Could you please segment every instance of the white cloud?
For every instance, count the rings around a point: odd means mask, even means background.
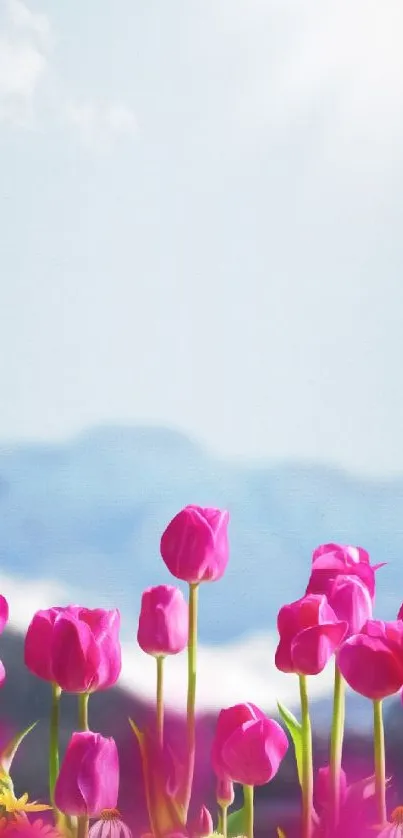
[[[8,5],[8,14],[11,25],[17,30],[22,30],[30,33],[37,37],[38,41],[46,46],[50,44],[51,40],[51,28],[49,18],[43,13],[34,13],[20,0],[9,0]]]
[[[103,150],[108,149],[114,141],[123,136],[134,136],[137,129],[136,119],[132,110],[123,103],[83,103],[71,102],[66,107],[66,119],[69,125],[76,131],[81,142],[88,147]]]
[[[50,41],[50,24],[45,14],[36,14],[30,11],[21,0],[9,0],[0,31],[0,119],[14,123],[26,125],[32,123],[34,100],[39,86],[46,72],[48,63],[48,48]]]
[[[268,633],[254,635],[233,643],[217,646],[200,646],[198,653],[197,680],[197,706],[200,711],[214,711],[239,702],[250,701],[272,713],[277,713],[277,699],[290,707],[297,705],[299,701],[298,677],[279,672],[274,665],[276,642],[274,636]],[[123,665],[120,684],[148,701],[153,701],[155,697],[155,662],[132,643],[123,647]],[[187,656],[183,653],[166,660],[164,681],[165,699],[166,705],[173,709],[184,708],[186,701]],[[320,675],[310,679],[309,689],[311,700],[330,695],[333,687],[333,669],[330,664]]]

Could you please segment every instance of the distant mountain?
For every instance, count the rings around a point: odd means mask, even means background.
[[[360,544],[370,551],[373,561],[390,563],[378,573],[377,614],[393,619],[403,598],[403,479],[378,482],[355,478],[334,469],[306,464],[275,464],[249,467],[220,460],[180,433],[161,428],[118,428],[95,428],[62,445],[26,444],[0,448],[0,561],[3,571],[32,578],[51,577],[71,587],[86,605],[116,604],[123,612],[126,637],[135,630],[141,592],[146,586],[172,580],[159,557],[159,537],[171,517],[187,503],[227,507],[230,512],[231,560],[225,578],[218,583],[202,587],[200,621],[202,642],[219,643],[240,635],[273,628],[279,605],[302,594],[308,578],[312,549],[329,540]]]

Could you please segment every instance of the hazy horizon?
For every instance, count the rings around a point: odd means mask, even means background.
[[[373,0],[303,0],[297,7],[286,0],[199,0],[160,2],[89,0],[84,10],[78,0],[56,5],[50,0],[4,0],[0,5],[0,153],[2,249],[0,255],[0,439],[60,439],[95,424],[150,422],[182,428],[222,457],[250,461],[274,459],[326,463],[354,473],[385,476],[403,473],[403,390],[399,385],[403,352],[403,251],[401,239],[401,202],[403,171],[403,55],[401,47],[403,8],[388,0],[380,6]]]

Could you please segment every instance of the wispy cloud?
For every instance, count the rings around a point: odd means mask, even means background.
[[[137,129],[136,119],[132,110],[127,105],[118,102],[100,103],[85,103],[71,102],[66,105],[65,114],[67,123],[73,128],[81,142],[86,146],[92,149],[103,150],[109,149],[116,140],[123,136],[135,136]]]
[[[34,101],[39,86],[46,72],[48,64],[48,53],[51,37],[50,23],[46,15],[33,13],[21,0],[9,0],[0,23],[0,120],[26,125],[32,124]]]

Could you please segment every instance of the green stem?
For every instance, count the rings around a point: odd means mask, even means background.
[[[192,790],[195,760],[195,713],[196,691],[197,647],[198,602],[198,583],[189,585],[189,625],[188,648],[188,681],[187,704],[187,743],[188,755],[187,778],[184,799],[184,805],[186,813],[188,811]]]
[[[50,720],[49,764],[49,791],[51,803],[57,816],[58,812],[54,803],[54,790],[59,771],[59,748],[58,744],[59,730],[61,688],[56,684],[52,682],[52,698]]]
[[[159,655],[156,659],[157,665],[157,730],[158,740],[162,748],[163,747],[164,733],[164,702],[163,698],[164,680],[164,657]]]
[[[386,780],[385,757],[385,747],[384,732],[382,710],[382,700],[373,700],[374,740],[375,783],[375,789],[378,819],[380,824],[384,824],[387,820],[386,811]]]
[[[82,693],[78,695],[78,710],[79,730],[84,732],[89,730],[88,721],[88,705],[90,693]],[[77,838],[88,838],[89,822],[89,818],[86,814],[77,818]]]
[[[345,707],[345,682],[335,662],[334,687],[333,714],[332,722],[330,752],[330,823],[331,829],[335,830],[338,824],[340,808],[340,786],[341,776],[342,754],[344,731]]]
[[[254,832],[254,787],[250,785],[243,785],[244,802],[245,822],[245,829],[247,838],[253,838]]]
[[[88,711],[89,693],[82,693],[78,695],[78,708],[79,730],[82,731],[89,731],[88,720]]]
[[[309,708],[306,676],[300,674],[299,679],[301,710],[302,738],[302,748],[303,752],[302,759],[302,838],[311,838],[312,832],[313,790],[313,766],[312,743],[312,735]]]
[[[222,833],[223,837],[223,838],[227,838],[228,826],[228,807],[226,804],[225,806],[221,806],[221,817],[220,832]]]

